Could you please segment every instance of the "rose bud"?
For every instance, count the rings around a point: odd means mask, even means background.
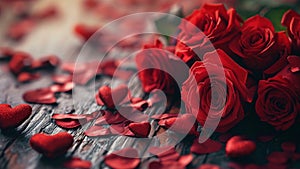
[[[10,105],[6,104],[0,104],[0,128],[3,129],[9,128],[16,127],[23,123],[31,114],[32,113],[32,109],[30,105],[26,104],[21,104],[12,108]]]
[[[187,112],[193,114],[203,127],[205,123],[210,128],[214,127],[213,123],[206,123],[207,120],[211,121],[220,120],[216,129],[217,132],[226,132],[244,118],[244,113],[243,106],[247,103],[252,102],[253,95],[252,97],[246,86],[248,76],[248,72],[236,63],[222,50],[216,50],[218,51],[205,54],[203,62],[198,61],[193,64],[189,78],[183,84],[181,95],[186,107]],[[219,58],[222,63],[215,63]]]
[[[177,85],[181,86],[186,79],[188,75],[188,67],[178,58],[173,55],[168,51],[164,49],[162,43],[159,41],[157,39],[154,45],[148,44],[144,45],[144,49],[136,55],[135,59],[138,71],[138,76],[141,81],[143,89],[146,93],[149,93],[155,89],[159,89],[163,91],[168,94],[173,94],[179,90]]]
[[[50,135],[42,133],[36,134],[31,137],[30,142],[31,147],[38,152],[49,158],[53,158],[62,155],[67,152],[67,151],[73,144],[73,139],[72,135],[66,132],[60,132],[60,133],[52,135]]]
[[[266,80],[260,80],[258,87],[258,98],[256,102],[256,111],[261,120],[268,123],[273,126],[277,130],[286,130],[293,125],[297,116],[300,111],[300,57],[296,56],[289,56],[288,58],[289,64],[275,76]]]
[[[269,71],[268,74],[275,74],[283,68],[287,63],[286,57],[290,54],[290,43],[285,33],[283,32],[276,33],[271,21],[266,18],[256,15],[246,20],[241,29],[241,31],[235,39],[231,40],[229,46],[232,51],[236,56],[243,66],[252,71],[260,73],[264,71]],[[269,70],[266,69],[273,69]]]
[[[287,31],[292,41],[292,46],[293,54],[297,54],[300,55],[300,14],[299,14],[292,10],[289,10],[283,15],[282,20],[282,25],[286,26],[287,27]]]
[[[216,48],[219,48],[227,52],[228,50],[228,44],[230,40],[238,34],[242,20],[233,8],[226,10],[223,4],[204,4],[200,9],[196,10],[189,16],[185,18],[188,22],[182,22],[179,26],[180,32],[177,38],[178,40],[175,51],[177,56],[181,58],[184,62],[189,63],[195,60],[199,60],[199,57],[203,57],[206,52],[209,52],[214,50],[213,46]],[[201,55],[203,56],[197,56],[196,53]],[[196,25],[194,27],[190,25],[190,24]]]

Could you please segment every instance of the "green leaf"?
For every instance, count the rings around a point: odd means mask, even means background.
[[[281,21],[283,14],[288,10],[292,8],[288,6],[281,6],[279,7],[272,8],[268,10],[267,11],[264,15],[264,17],[268,18],[273,24],[277,32],[278,31],[282,31],[286,29],[286,28],[281,25]]]

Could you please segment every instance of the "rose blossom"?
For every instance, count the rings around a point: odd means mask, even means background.
[[[211,47],[219,48],[225,51],[228,51],[228,43],[239,31],[242,20],[238,15],[234,9],[226,10],[223,4],[204,4],[200,9],[196,10],[189,16],[185,18],[188,21],[182,22],[179,26],[180,32],[178,36],[178,41],[176,47],[176,55],[182,59],[186,63],[192,62],[199,59],[198,57],[202,57],[206,52],[215,50]],[[196,25],[192,27],[190,24]],[[196,30],[197,27],[200,30]],[[200,55],[198,56],[196,54],[196,53]],[[211,42],[213,45],[212,47]]]
[[[283,15],[282,20],[282,25],[286,26],[287,27],[287,31],[292,41],[292,45],[293,53],[296,54],[300,54],[300,14],[299,14],[292,10],[289,10]]]
[[[269,74],[275,74],[284,67],[287,63],[286,58],[290,52],[290,44],[288,39],[284,32],[276,33],[274,27],[271,22],[266,18],[256,15],[246,20],[241,29],[241,33],[234,39],[230,42],[229,46],[233,53],[234,53],[238,56],[238,60],[240,60],[242,65],[254,72],[262,72],[266,70]],[[266,69],[271,69],[271,71]]]
[[[288,58],[289,64],[275,76],[266,80],[260,80],[258,88],[258,98],[256,102],[256,111],[261,120],[266,122],[272,125],[278,130],[287,130],[294,123],[297,116],[300,111],[300,57],[296,56],[289,56]]]
[[[162,90],[168,94],[173,94],[179,91],[178,84],[180,87],[188,75],[188,67],[178,58],[171,53],[168,48],[164,48],[162,43],[157,39],[154,44],[145,44],[143,50],[138,53],[135,58],[137,67],[139,71],[138,76],[141,81],[144,92],[149,93],[154,89],[158,89]]]
[[[186,106],[187,113],[193,113],[199,123],[203,126],[208,118],[213,118],[221,115],[220,121],[216,130],[219,132],[225,132],[234,126],[244,118],[244,113],[243,106],[245,102],[251,102],[252,98],[249,94],[246,85],[248,76],[248,72],[236,63],[222,50],[217,50],[217,52],[211,52],[206,54],[203,61],[196,61],[191,68],[191,72],[189,78],[184,83],[182,89],[182,99]],[[223,79],[222,74],[219,72],[224,70],[226,81],[225,83]],[[219,58],[220,58],[222,64],[214,62]],[[212,110],[212,115],[207,113]],[[213,71],[208,72],[207,68]],[[197,96],[196,91],[199,95],[199,99]],[[193,82],[194,78],[197,83]],[[221,105],[223,101],[224,105]]]

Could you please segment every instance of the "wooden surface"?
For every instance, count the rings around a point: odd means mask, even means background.
[[[42,132],[51,134],[66,131],[73,135],[75,141],[73,146],[66,155],[66,158],[72,156],[92,161],[93,168],[105,168],[103,161],[104,155],[113,151],[121,149],[123,147],[132,147],[137,148],[140,154],[145,154],[150,142],[157,145],[163,142],[165,144],[177,141],[172,132],[167,132],[166,138],[156,138],[146,142],[127,137],[120,136],[116,136],[96,138],[88,138],[82,133],[94,123],[89,123],[77,129],[71,130],[65,130],[57,126],[51,118],[53,113],[65,113],[88,114],[101,109],[95,102],[94,97],[90,97],[90,91],[94,89],[91,83],[86,86],[76,87],[80,94],[80,98],[74,99],[70,93],[62,93],[58,95],[58,105],[49,105],[31,104],[33,108],[33,112],[29,119],[15,130],[5,131],[1,131],[0,136],[0,168],[21,169],[26,168],[47,169],[62,168],[61,163],[64,159],[60,159],[50,160],[43,157],[32,149],[29,145],[29,140],[32,135]],[[75,37],[72,31],[74,25],[79,22],[100,23],[103,21],[87,17],[81,12],[79,1],[67,0],[62,1],[58,0],[46,0],[33,5],[33,8],[37,8],[50,2],[57,3],[63,13],[61,19],[38,24],[31,33],[20,42],[15,42],[7,40],[4,35],[7,28],[13,20],[8,11],[2,12],[0,19],[0,40],[1,46],[10,46],[15,49],[25,51],[30,53],[36,58],[44,55],[55,54],[65,61],[70,61],[75,60],[81,47],[82,43],[79,39]],[[26,84],[19,84],[14,76],[7,70],[7,63],[1,61],[0,78],[0,103],[7,103],[13,106],[24,102],[22,98],[22,94],[29,89],[34,89],[48,86],[51,82],[49,73],[44,73],[42,79]],[[204,163],[215,163],[227,168],[230,161],[226,156],[224,150],[215,153],[200,155],[194,155],[194,158],[189,168],[195,168]],[[258,149],[253,157],[252,161],[256,163],[262,164],[266,162],[265,158],[271,151],[280,149],[280,143],[282,139],[274,139],[274,141],[266,143],[258,143]],[[181,154],[185,154],[189,153],[189,146],[192,140],[191,138],[187,138],[175,147]],[[96,88],[104,84],[110,83],[109,77],[102,77],[96,80]],[[147,163],[155,158],[151,158],[144,158],[140,168],[147,168]],[[155,122],[152,122],[152,129],[151,133],[154,134],[160,129]],[[145,113],[154,114],[160,111],[158,107],[153,107]],[[136,94],[141,91],[135,90]],[[214,134],[213,138],[217,138]]]

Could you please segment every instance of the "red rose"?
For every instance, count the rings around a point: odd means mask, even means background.
[[[275,76],[266,80],[260,80],[258,88],[258,98],[256,102],[256,111],[261,120],[266,122],[272,125],[278,130],[287,130],[295,121],[296,117],[300,111],[300,57],[296,56],[289,56],[287,60],[291,63],[282,70]]]
[[[158,40],[156,40],[154,45],[150,44],[144,45],[144,49],[136,55],[136,63],[138,71],[139,71],[138,76],[141,81],[143,89],[146,93],[148,93],[155,89],[159,89],[169,94],[173,94],[178,89],[178,85],[180,86],[186,79],[188,75],[188,67],[178,58],[172,55],[173,54],[167,50],[169,49],[164,49],[162,43]]]
[[[226,53],[221,50],[217,50],[217,52],[211,52],[206,54],[203,61],[196,61],[191,68],[191,72],[189,78],[184,83],[182,89],[182,99],[185,103],[187,112],[192,113],[196,116],[198,122],[203,126],[208,119],[214,120],[220,118],[220,121],[216,130],[219,132],[225,132],[234,126],[244,118],[243,104],[246,102],[251,102],[252,98],[247,91],[246,84],[248,76],[248,72],[232,60]],[[221,63],[215,63],[219,56]],[[196,93],[200,94],[198,98]],[[207,124],[209,126],[215,124]],[[210,110],[210,114],[208,114]]]
[[[189,16],[185,18],[188,22],[182,22],[179,27],[181,31],[178,36],[178,42],[176,48],[176,55],[180,57],[184,62],[188,62],[192,60],[199,60],[199,57],[203,57],[204,54],[209,51],[213,51],[213,45],[215,48],[219,48],[225,51],[228,51],[228,43],[239,31],[242,20],[238,15],[234,9],[230,9],[227,11],[223,4],[204,4],[200,9],[196,10]],[[196,56],[196,53],[200,54],[201,56]],[[190,25],[190,23],[196,26],[196,27]],[[194,28],[198,28],[197,30]]]
[[[284,32],[276,33],[274,28],[271,22],[266,18],[256,15],[246,20],[242,27],[239,35],[235,39],[231,40],[229,46],[233,53],[235,53],[241,61],[242,65],[251,70],[256,72],[269,71],[268,74],[272,74],[276,73],[282,69],[287,63],[286,58],[290,52],[290,44],[288,39]],[[274,63],[277,66],[271,67]],[[272,71],[267,70],[269,67]],[[279,63],[275,63],[278,61]]]
[[[287,31],[292,41],[292,45],[293,53],[296,54],[300,54],[300,15],[294,11],[293,10],[289,10],[283,15],[282,20],[282,25],[286,26],[287,27]]]

